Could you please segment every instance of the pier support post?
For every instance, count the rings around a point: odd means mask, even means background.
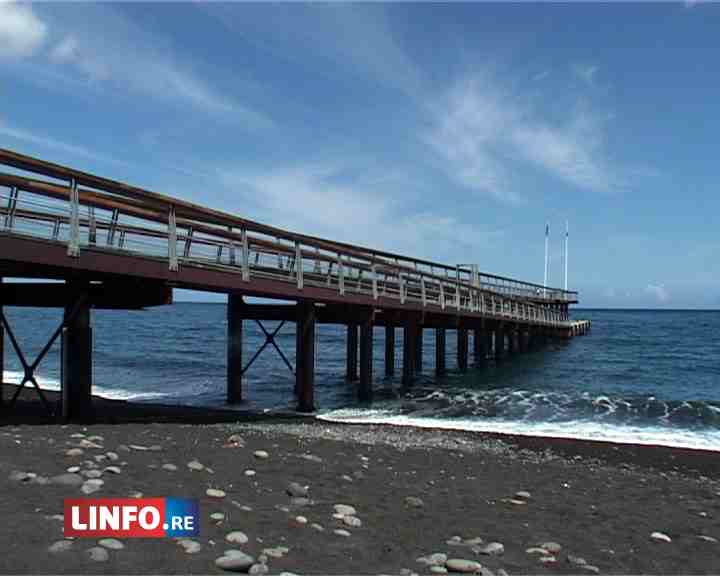
[[[403,343],[403,361],[402,386],[410,386],[414,378],[414,369],[416,365],[415,355],[416,351],[416,343],[418,327],[418,322],[416,318],[409,317],[405,319]]]
[[[226,400],[229,405],[242,402],[242,374],[243,314],[244,302],[241,295],[229,294],[228,298],[226,316],[227,314],[227,342],[226,379],[227,393]]]
[[[446,373],[446,329],[441,327],[435,328],[436,342],[436,356],[435,361],[436,375],[440,376]]]
[[[298,397],[298,412],[311,412],[315,410],[314,401],[315,336],[315,308],[312,301],[298,301],[297,308],[296,369],[296,389]]]
[[[348,381],[356,381],[358,378],[358,325],[350,322],[347,326],[347,335],[346,342],[347,346],[346,359],[347,367],[346,376]]]
[[[4,386],[3,382],[4,364],[4,326],[0,320],[0,411],[4,406]],[[0,299],[0,312],[2,312],[2,305],[3,303]],[[4,280],[0,275],[0,286]],[[1,285],[0,287],[0,294],[1,292]]]
[[[467,371],[468,346],[468,330],[465,328],[458,328],[457,333],[457,359],[458,369],[461,371]]]
[[[494,357],[494,349],[493,345],[494,333],[492,326],[486,326],[485,327],[484,336],[486,344],[485,346],[486,350],[486,354]]]
[[[386,377],[391,377],[394,375],[395,367],[395,327],[392,325],[386,325],[385,330],[385,373]]]
[[[422,326],[418,326],[416,338],[415,343],[415,374],[419,374],[422,373],[423,357],[423,340],[424,330]]]
[[[61,418],[63,422],[74,421],[89,422],[92,418],[92,343],[91,310],[89,300],[86,293],[89,289],[88,284],[73,284],[70,292],[73,296],[71,301],[65,306],[65,325],[62,335],[62,364],[61,369],[62,401]],[[73,315],[77,302],[79,306]]]
[[[483,328],[475,328],[473,332],[473,340],[474,360],[476,367],[483,367],[486,365],[487,355],[486,345],[487,341]]]
[[[510,356],[517,352],[516,340],[517,332],[516,327],[513,323],[506,326],[507,342],[507,356]]]
[[[495,335],[495,361],[498,363],[503,361],[505,357],[505,336],[506,330],[503,322],[499,322],[496,324]]]
[[[361,402],[366,402],[371,400],[373,391],[372,386],[373,342],[373,309],[368,309],[360,325],[360,378],[358,392],[358,397]]]

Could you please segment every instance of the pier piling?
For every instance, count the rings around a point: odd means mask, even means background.
[[[385,373],[386,377],[390,377],[394,375],[395,369],[395,327],[389,323],[385,328]]]
[[[92,420],[92,340],[91,311],[88,295],[89,288],[87,284],[73,284],[70,292],[74,296],[67,304],[65,308],[65,325],[62,335],[62,364],[61,368],[62,402],[61,417],[63,422],[74,421],[86,422]]]
[[[423,340],[424,330],[422,326],[418,326],[417,331],[415,343],[415,360],[414,371],[416,375],[422,373],[423,357]]]
[[[373,310],[369,309],[360,325],[360,378],[358,392],[359,401],[370,401],[372,398],[372,371],[373,349]]]
[[[457,359],[458,369],[461,371],[467,371],[468,346],[468,330],[465,328],[458,328],[457,333]]]
[[[505,339],[506,329],[504,323],[498,322],[495,329],[494,355],[496,363],[502,362],[505,358]]]
[[[347,371],[346,378],[350,381],[356,381],[358,378],[358,325],[354,323],[349,323],[347,326],[347,336],[346,340],[347,348],[346,358],[347,366]]]
[[[437,376],[442,376],[446,371],[446,329],[439,327],[435,329],[436,343],[436,358],[435,367]]]
[[[416,363],[415,357],[416,347],[416,341],[418,328],[417,321],[413,318],[407,318],[405,321],[403,339],[403,361],[402,386],[410,386],[414,379],[414,370]]]
[[[232,404],[241,402],[243,397],[242,390],[242,372],[243,316],[244,302],[242,296],[229,293],[227,307],[227,359],[226,366],[227,374],[226,378],[227,392],[227,403]]]
[[[298,412],[312,412],[314,408],[314,379],[315,357],[315,328],[316,320],[315,307],[311,301],[298,301],[297,308],[296,368],[296,388],[298,399]]]

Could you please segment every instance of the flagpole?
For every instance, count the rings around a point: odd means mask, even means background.
[[[545,260],[544,275],[544,279],[543,284],[544,288],[547,288],[548,270],[548,255],[549,255],[548,251],[549,245],[548,246],[549,238],[549,222],[546,222],[545,243]],[[546,289],[543,293],[546,294]]]
[[[566,292],[568,289],[568,255],[569,233],[569,223],[566,219],[565,249],[564,262],[564,288]]]

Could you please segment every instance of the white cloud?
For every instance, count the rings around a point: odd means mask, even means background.
[[[591,64],[576,64],[572,66],[572,70],[575,75],[586,83],[591,85],[595,82],[595,77],[598,71],[598,66]]]
[[[228,169],[217,172],[225,189],[232,191],[238,207],[252,218],[297,232],[363,245],[368,247],[438,259],[477,258],[480,251],[489,250],[495,241],[503,235],[503,231],[486,231],[474,224],[467,224],[452,216],[436,211],[407,212],[407,203],[394,200],[390,191],[377,184],[383,180],[372,175],[353,178],[344,175],[346,166],[343,162],[280,167],[260,172],[243,169]],[[391,187],[395,188],[398,184],[394,178]],[[225,209],[232,210],[236,207],[225,205]]]
[[[22,4],[6,0],[0,0],[0,57],[25,57],[30,55],[42,45],[47,33],[47,25],[37,17],[30,4]]]
[[[645,293],[654,298],[656,302],[661,304],[670,301],[670,294],[663,284],[653,284],[649,283],[645,289]]]
[[[568,117],[563,121],[551,123],[531,107],[523,104],[516,94],[506,89],[490,74],[463,79],[456,83],[432,109],[432,128],[423,134],[423,138],[445,162],[445,168],[451,177],[467,188],[493,196],[503,201],[516,202],[523,199],[514,187],[513,174],[523,167],[537,169],[576,188],[597,191],[614,191],[627,187],[627,172],[610,163],[604,148],[604,123],[586,107],[578,107],[568,112]]]

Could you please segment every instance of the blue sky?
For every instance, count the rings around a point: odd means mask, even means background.
[[[542,283],[545,220],[551,224],[550,284],[562,285],[561,256],[565,220],[570,222],[570,287],[581,291],[581,305],[619,307],[720,307],[719,161],[720,89],[717,61],[720,50],[720,5],[689,3],[592,5],[498,4],[411,5],[407,4],[20,4],[0,1],[0,145],[199,202],[290,229],[448,262],[477,262],[482,270]]]

